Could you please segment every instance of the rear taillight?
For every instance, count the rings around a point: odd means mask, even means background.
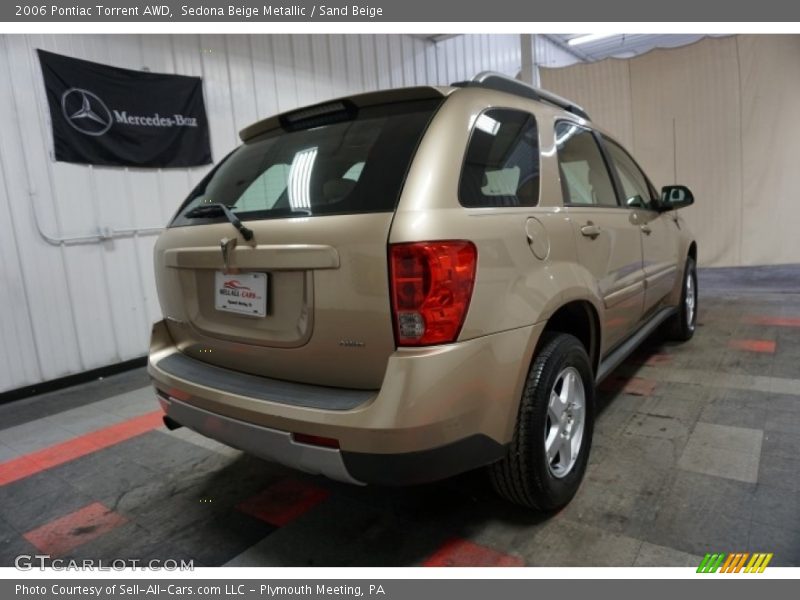
[[[392,308],[397,346],[419,346],[454,342],[458,337],[465,318],[472,294],[477,262],[477,251],[474,243],[458,240],[395,244],[390,246],[389,254]]]

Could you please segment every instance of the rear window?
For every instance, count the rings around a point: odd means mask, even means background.
[[[410,162],[429,121],[442,100],[437,99],[361,108],[351,119],[321,125],[289,132],[281,130],[270,132],[247,142],[232,152],[196,187],[181,207],[171,225],[180,226],[215,222],[225,218],[192,218],[185,216],[195,208],[207,204],[223,203],[242,220],[394,211]]]

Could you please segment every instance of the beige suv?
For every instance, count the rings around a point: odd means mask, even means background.
[[[692,337],[696,315],[696,244],[676,209],[694,201],[687,187],[670,185],[658,193],[630,155],[572,102],[497,74],[487,73],[449,87],[415,87],[356,95],[267,118],[241,131],[242,143],[206,176],[182,205],[155,247],[155,271],[164,320],[154,325],[148,367],[169,427],[183,426],[268,460],[354,484],[416,485],[487,465],[497,491],[513,502],[549,511],[571,500],[585,472],[592,438],[595,386],[660,325],[680,341]]]

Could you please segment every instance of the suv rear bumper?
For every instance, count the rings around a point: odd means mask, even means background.
[[[442,479],[501,459],[513,431],[521,390],[541,327],[536,325],[444,346],[398,350],[390,357],[382,387],[374,391],[337,389],[261,378],[210,365],[180,353],[171,338],[163,321],[154,325],[148,368],[162,406],[171,419],[204,435],[269,460],[350,483],[413,484]],[[337,439],[340,449],[298,443],[292,438],[292,432]]]
[[[376,454],[345,452],[335,449],[296,442],[290,433],[256,425],[209,412],[173,398],[165,397],[159,393],[158,399],[166,415],[175,422],[206,436],[256,456],[312,474],[320,474],[332,479],[352,484],[410,485],[438,480],[502,458],[505,447],[485,436],[477,435],[436,449],[400,454]]]

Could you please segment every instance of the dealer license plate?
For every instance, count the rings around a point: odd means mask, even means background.
[[[252,273],[226,274],[218,270],[215,274],[215,308],[220,311],[265,318],[267,306],[267,293],[268,279],[266,273]]]

